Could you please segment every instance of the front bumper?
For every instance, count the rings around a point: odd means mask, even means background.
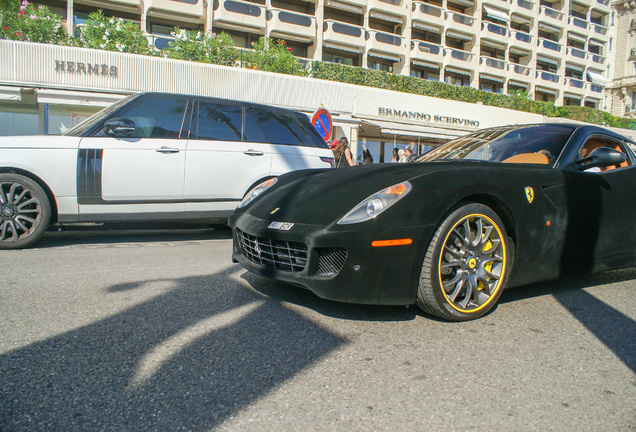
[[[408,305],[414,303],[424,253],[432,233],[432,226],[409,227],[380,227],[376,221],[346,226],[333,225],[327,226],[295,224],[288,230],[268,228],[272,221],[258,218],[245,212],[234,214],[230,219],[233,235],[233,260],[253,273],[301,286],[310,290],[320,297],[343,302],[391,305]],[[410,238],[414,241],[408,245],[385,247],[374,247],[370,244],[375,240],[401,239]]]

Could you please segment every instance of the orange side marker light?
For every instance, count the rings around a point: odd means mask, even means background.
[[[404,239],[382,240],[377,240],[372,242],[372,246],[375,247],[396,246],[413,244],[412,243],[412,239],[406,238],[408,239]]]

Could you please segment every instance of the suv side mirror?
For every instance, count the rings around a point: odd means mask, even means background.
[[[124,137],[132,134],[135,130],[136,125],[132,120],[121,118],[113,118],[106,121],[104,125],[104,134],[115,137]]]
[[[583,158],[576,162],[577,169],[584,170],[595,167],[600,167],[600,168],[618,165],[626,161],[626,155],[620,151],[606,147],[598,147],[591,152],[589,156]]]

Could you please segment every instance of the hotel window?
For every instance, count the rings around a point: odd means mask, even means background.
[[[342,64],[349,66],[358,66],[359,64],[358,60],[358,56],[354,57],[350,57],[343,54],[334,53],[325,51],[323,51],[323,55],[322,59],[324,62],[328,62]]]
[[[455,72],[446,72],[444,83],[451,84],[457,86],[463,86],[470,87],[470,77],[466,75],[454,73]]]
[[[411,66],[411,76],[427,80],[439,81],[440,77],[440,69],[429,68],[425,67]]]

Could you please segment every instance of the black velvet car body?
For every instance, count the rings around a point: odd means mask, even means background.
[[[306,287],[322,297],[340,301],[377,304],[417,304],[426,312],[452,321],[478,318],[493,308],[503,288],[556,278],[573,273],[581,274],[636,264],[636,230],[627,233],[619,227],[636,217],[636,162],[630,141],[603,128],[564,124],[547,124],[503,127],[482,130],[443,145],[413,163],[360,166],[344,170],[307,170],[279,176],[234,213],[230,220],[234,236],[233,258],[251,272]]]

